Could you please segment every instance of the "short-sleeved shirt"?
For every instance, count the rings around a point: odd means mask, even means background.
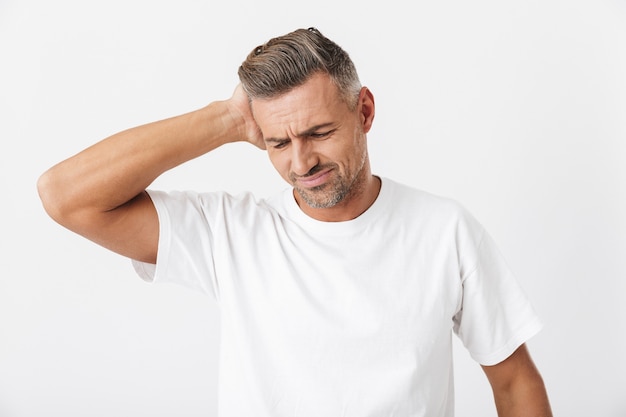
[[[452,335],[456,333],[476,361],[489,366],[500,362],[541,329],[541,323],[493,241],[480,224],[460,204],[383,178],[380,194],[369,210],[353,220],[342,222],[320,222],[301,212],[290,189],[271,198],[258,200],[248,193],[234,196],[225,193],[149,192],[159,215],[160,231],[157,265],[133,262],[143,279],[181,284],[215,297],[220,310],[220,364],[218,405],[220,417],[370,416],[453,417]]]

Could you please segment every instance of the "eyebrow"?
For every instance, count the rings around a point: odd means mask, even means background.
[[[327,123],[325,123],[313,126],[297,134],[296,137],[300,138],[301,137],[305,137],[310,135],[321,129],[329,127],[333,125],[332,121]],[[264,138],[264,141],[268,143],[280,143],[291,140],[288,138],[282,138],[271,137],[267,138]]]

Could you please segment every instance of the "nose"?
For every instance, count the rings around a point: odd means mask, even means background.
[[[314,150],[310,141],[297,139],[292,141],[292,145],[291,149],[292,153],[291,164],[291,172],[297,176],[304,176],[310,172],[319,163],[319,159]]]

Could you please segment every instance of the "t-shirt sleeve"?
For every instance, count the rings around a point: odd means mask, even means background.
[[[468,350],[473,359],[482,365],[495,365],[508,357],[521,345],[541,330],[542,324],[516,278],[512,273],[490,235],[479,226],[474,228],[478,234],[474,246],[468,249],[472,254],[472,266],[462,278],[462,306],[455,318],[454,330]]]
[[[218,294],[213,257],[213,233],[211,221],[210,207],[219,207],[220,194],[210,195],[201,195],[191,192],[173,192],[169,193],[149,190],[148,193],[157,211],[159,222],[159,237],[157,259],[156,265],[132,260],[134,269],[141,278],[149,282],[160,283],[176,283],[218,298]],[[216,201],[206,201],[212,199]]]

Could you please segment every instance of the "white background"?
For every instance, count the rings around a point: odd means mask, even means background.
[[[0,0],[0,214],[0,417],[169,416],[214,416],[216,394],[217,312],[205,297],[175,286],[151,286],[136,278],[128,260],[102,249],[53,223],[43,212],[34,187],[38,176],[48,167],[100,139],[125,128],[193,110],[213,100],[227,98],[236,84],[236,69],[251,49],[271,37],[302,27],[315,26],[348,50],[357,65],[363,83],[371,88],[377,100],[377,116],[369,140],[374,172],[462,202],[489,229],[547,326],[528,345],[544,376],[556,416],[626,417],[626,183],[626,4],[622,1],[597,0],[463,1],[323,1],[311,2],[238,0],[219,2],[188,0],[113,0],[98,2],[71,0]],[[193,161],[159,178],[154,188],[239,191],[250,189],[266,196],[285,187],[263,153],[247,145],[231,145]],[[495,416],[489,387],[478,366],[456,345],[457,416]]]

